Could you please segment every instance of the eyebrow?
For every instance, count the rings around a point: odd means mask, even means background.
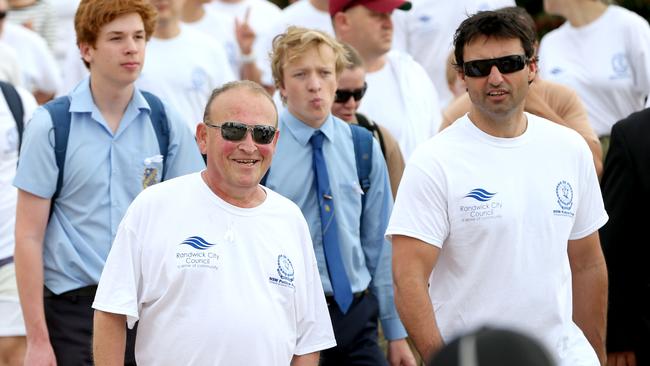
[[[110,35],[118,35],[127,34],[131,32],[117,31],[109,31],[105,34]],[[132,33],[138,34],[145,33],[145,31],[143,30],[138,30]]]

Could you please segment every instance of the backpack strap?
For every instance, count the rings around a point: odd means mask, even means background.
[[[17,91],[14,86],[6,82],[0,81],[0,88],[2,92],[15,121],[17,129],[19,139],[18,140],[18,150],[19,152],[22,143],[22,139],[24,128],[24,110],[22,101]]]
[[[50,101],[43,106],[51,116],[54,136],[54,148],[55,158],[58,170],[58,175],[55,192],[51,198],[50,207],[50,217],[52,214],[55,200],[58,198],[63,184],[63,175],[71,122],[70,101],[69,96],[63,96]]]
[[[373,135],[366,129],[360,126],[349,124],[351,130],[354,148],[357,171],[360,186],[364,194],[362,197],[362,211],[365,206],[365,195],[371,186],[370,175],[372,168],[372,153]]]
[[[360,113],[356,113],[357,122],[361,126],[365,128],[375,135],[378,139],[384,158],[386,155],[386,149],[383,134],[381,130],[377,124],[373,121],[368,118],[364,115]]]
[[[167,163],[169,140],[169,123],[163,103],[158,97],[151,93],[144,91],[140,91],[148,103],[151,110],[150,119],[156,135],[159,147],[160,153],[163,157],[163,166],[161,174],[161,181],[165,181],[165,175],[166,171],[165,167]]]

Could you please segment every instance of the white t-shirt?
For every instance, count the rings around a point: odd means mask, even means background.
[[[21,71],[18,56],[14,49],[8,45],[0,42],[0,60],[3,60],[0,63],[0,80],[10,83],[15,86],[18,85],[18,86],[22,84]]]
[[[396,51],[390,51],[386,56],[386,63],[381,70],[366,75],[368,88],[358,110],[380,125],[386,127],[398,142],[405,162],[418,145],[437,133],[441,119],[437,93],[424,69],[407,54]]]
[[[211,92],[225,83],[236,79],[229,64],[226,53],[221,44],[205,34],[182,24],[180,34],[172,39],[161,39],[152,37],[147,45],[145,64],[136,85],[139,89],[151,92],[170,104],[183,114],[191,130],[195,130],[196,125],[202,121],[205,107]]]
[[[650,27],[645,19],[630,11],[618,6],[610,5],[600,17],[587,25],[577,28],[566,22],[560,27],[550,32],[542,39],[539,52],[541,78],[564,84],[574,89],[585,104],[592,127],[598,136],[609,135],[613,124],[634,112],[643,109],[646,97],[650,91]]]
[[[268,85],[274,85],[270,62],[269,53],[272,52],[272,40],[279,34],[284,33],[289,26],[296,26],[319,30],[335,37],[332,21],[329,12],[320,10],[314,7],[309,0],[300,0],[283,9],[281,14],[274,24],[264,35],[260,35],[260,42],[256,51],[256,56],[258,54],[257,65],[261,72],[261,79],[263,84]]]
[[[456,30],[463,20],[479,11],[495,9],[508,6],[515,6],[515,0],[457,0],[451,1],[429,0],[412,0],[413,8],[409,11],[393,11],[394,33],[393,48],[409,53],[414,59],[424,67],[431,79],[438,93],[440,107],[444,108],[453,99],[448,87],[446,77],[446,61],[453,47],[453,37]]]
[[[36,90],[51,93],[56,93],[60,88],[62,83],[59,68],[52,54],[45,41],[36,33],[22,26],[5,22],[3,31],[0,35],[0,41],[4,42],[13,48],[19,56],[22,74],[22,86],[32,92]]]
[[[184,23],[187,27],[195,29],[213,38],[221,44],[226,53],[233,75],[239,76],[239,64],[240,52],[235,33],[235,26],[234,17],[224,14],[210,8],[206,7],[206,12],[203,18],[193,23]]]
[[[12,184],[16,171],[18,155],[18,143],[19,138],[16,123],[2,92],[0,92],[0,259],[6,258],[12,256],[14,252],[14,229],[16,209],[17,190]],[[24,127],[30,119],[37,106],[36,100],[28,91],[17,86],[16,88],[22,101],[24,114]]]
[[[104,268],[93,307],[108,312],[127,315],[129,327],[139,320],[136,344],[136,359],[139,365],[289,365],[294,354],[301,355],[332,347],[335,342],[307,224],[298,207],[287,199],[268,189],[266,200],[258,207],[245,209],[230,205],[214,194],[204,182],[199,172],[167,181],[148,188],[135,199],[125,215]]]
[[[599,229],[607,220],[591,154],[583,138],[575,131],[527,113],[528,127],[523,135],[509,139],[493,137],[481,131],[465,116],[422,146],[414,153],[405,170],[386,235],[404,235],[413,237],[440,248],[438,261],[430,277],[429,293],[443,339],[447,341],[459,334],[487,324],[514,328],[531,334],[543,341],[562,366],[599,365],[595,352],[581,331],[572,320],[572,280],[567,251],[567,241],[583,238]]]

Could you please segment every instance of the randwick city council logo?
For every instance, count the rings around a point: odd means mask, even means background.
[[[179,243],[176,250],[176,260],[177,268],[182,269],[190,268],[193,269],[218,269],[219,255],[215,253],[214,249],[216,244],[207,242],[206,240],[199,236],[192,236]]]
[[[276,285],[287,287],[294,288],[293,282],[295,273],[294,268],[291,261],[286,255],[280,254],[277,258],[277,273],[279,278],[272,276],[269,277],[269,282]]]
[[[501,216],[500,212],[503,206],[502,202],[493,198],[498,194],[482,188],[474,188],[464,196],[462,202],[467,204],[460,205],[460,209],[462,217],[462,221],[478,221],[486,219],[500,218]]]
[[[557,199],[557,202],[561,210],[553,210],[554,215],[563,216],[573,217],[574,213],[571,210],[573,203],[573,199],[574,195],[573,190],[571,184],[565,181],[560,181],[556,186],[555,191]]]

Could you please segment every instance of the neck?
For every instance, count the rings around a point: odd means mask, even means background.
[[[154,37],[162,39],[170,39],[175,37],[179,35],[181,31],[180,28],[180,21],[176,19],[172,20],[159,20],[156,26],[156,28],[153,34]]]
[[[385,54],[381,54],[383,55],[375,56],[362,56],[363,59],[365,64],[366,71],[369,73],[375,72],[380,70],[385,66],[386,62],[386,58]]]
[[[566,16],[567,19],[573,27],[580,27],[591,23],[601,16],[607,9],[608,5],[598,0],[592,0],[590,1],[583,1],[572,6],[569,6]]]
[[[192,1],[187,1],[183,8],[181,18],[183,22],[188,23],[193,23],[201,20],[205,15],[205,10],[202,4],[196,4]]]
[[[316,8],[317,9],[323,12],[329,12],[329,1],[327,0],[309,0],[310,4]]]
[[[520,136],[526,131],[527,125],[527,119],[523,111],[523,105],[510,113],[506,114],[487,114],[480,110],[473,104],[468,115],[471,122],[478,128],[487,134],[495,137],[504,138],[512,138]]]
[[[94,103],[100,112],[115,131],[128,105],[132,98],[134,90],[134,86],[132,82],[126,86],[118,85],[91,74],[90,83],[90,88]]]
[[[215,179],[209,175],[207,170],[201,171],[201,176],[203,180],[213,193],[226,202],[234,206],[242,208],[253,208],[258,206],[263,203],[266,197],[266,192],[258,185],[250,188],[235,192],[229,192],[220,188],[218,184],[215,184]]]

